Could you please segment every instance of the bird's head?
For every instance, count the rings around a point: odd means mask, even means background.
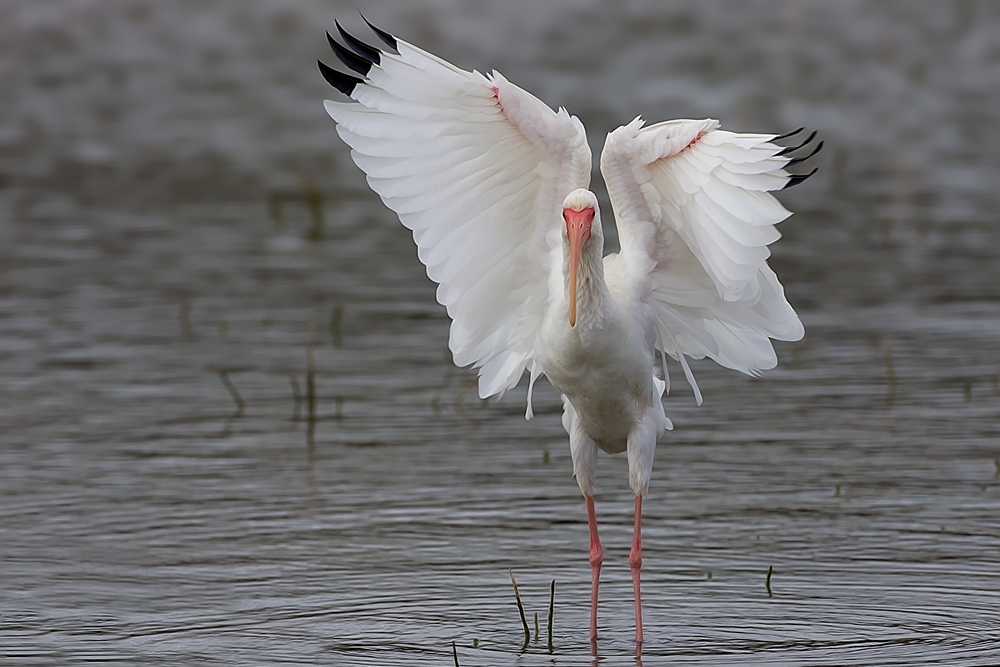
[[[565,227],[563,237],[569,253],[569,319],[571,327],[576,325],[577,278],[581,257],[585,248],[595,247],[598,261],[603,250],[603,231],[601,227],[597,198],[593,193],[585,189],[577,189],[569,194],[564,201],[562,215]]]

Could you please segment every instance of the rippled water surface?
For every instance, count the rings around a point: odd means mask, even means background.
[[[497,403],[478,400],[471,371],[453,369],[446,348],[448,322],[402,228],[365,185],[319,102],[334,95],[314,70],[335,17],[361,32],[353,5],[312,0],[218,3],[105,0],[0,3],[0,639],[8,664],[55,665],[87,660],[142,664],[450,665],[453,640],[462,665],[589,664],[587,526],[552,388],[536,388],[536,420],[524,422],[524,386]],[[827,143],[816,178],[781,197],[797,214],[784,224],[773,262],[808,330],[804,342],[779,345],[780,367],[756,380],[695,361],[706,402],[700,409],[677,380],[666,407],[677,428],[662,440],[644,513],[645,664],[986,665],[1000,663],[1000,133],[1000,6],[992,2],[450,2],[362,3],[365,14],[384,27],[469,69],[492,70],[581,116],[597,151],[606,132],[632,118],[715,117],[734,130],[783,131],[802,125],[818,128]],[[635,665],[627,552],[631,536],[631,501],[623,458],[602,457],[597,504],[606,553],[597,665]],[[542,637],[524,650],[507,569],[517,575],[529,618],[539,612]],[[557,580],[552,651],[545,636],[549,581]],[[312,428],[306,396],[311,349],[316,399]]]

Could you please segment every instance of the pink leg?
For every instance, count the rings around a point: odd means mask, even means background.
[[[642,496],[636,496],[635,503],[634,537],[629,559],[629,563],[633,580],[635,607],[636,631],[636,644],[640,646],[643,642],[640,584],[640,573],[642,562],[641,529]]]
[[[591,622],[590,627],[590,638],[593,643],[597,638],[597,622],[598,592],[600,573],[603,561],[603,550],[599,538],[593,496],[587,496],[586,501],[590,538],[590,556],[589,561],[592,568]]]

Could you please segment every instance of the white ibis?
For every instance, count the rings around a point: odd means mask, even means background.
[[[587,505],[592,573],[590,637],[596,641],[599,576],[603,559],[593,500],[598,449],[611,454],[627,452],[630,485],[635,497],[634,539],[629,559],[634,589],[637,645],[643,642],[640,587],[642,497],[647,493],[657,439],[672,426],[661,400],[668,383],[665,355],[679,362],[700,406],[702,397],[685,358],[711,358],[725,367],[753,375],[777,365],[771,340],[796,341],[804,330],[767,261],[768,245],[780,237],[774,226],[791,214],[769,192],[801,183],[810,174],[792,175],[785,169],[812,155],[794,159],[790,154],[811,142],[815,132],[799,146],[783,147],[773,142],[794,135],[739,134],[721,130],[716,120],[673,120],[646,126],[640,117],[608,134],[600,164],[611,201],[622,249],[606,256],[598,199],[587,189],[593,162],[581,121],[561,107],[557,112],[495,71],[489,75],[466,71],[368,24],[390,51],[376,49],[336,25],[347,48],[326,34],[336,57],[357,76],[318,63],[325,80],[353,101],[324,103],[372,189],[412,232],[429,277],[438,284],[437,297],[452,319],[449,343],[456,365],[478,367],[480,397],[501,396],[529,372],[527,419],[531,417],[532,385],[542,373],[562,396],[575,477]],[[663,378],[656,369],[655,352],[661,352]]]

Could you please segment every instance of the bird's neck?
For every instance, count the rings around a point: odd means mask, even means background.
[[[605,281],[602,243],[589,243],[583,249],[578,267],[577,282],[576,326],[589,328],[599,326],[604,317],[610,295]],[[568,307],[570,295],[570,259],[568,250],[564,252],[563,271],[563,294]]]

